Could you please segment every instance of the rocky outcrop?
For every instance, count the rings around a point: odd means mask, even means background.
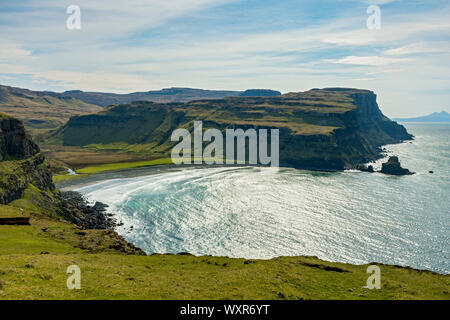
[[[104,203],[97,203],[90,207],[80,194],[74,192],[61,194],[56,189],[52,181],[52,176],[50,168],[44,157],[39,151],[38,147],[26,132],[21,122],[11,117],[3,115],[0,119],[0,126],[2,130],[0,134],[0,140],[2,144],[2,161],[0,161],[0,204],[7,204],[24,196],[24,191],[31,188],[34,195],[30,201],[39,208],[44,208],[49,212],[53,212],[66,220],[86,229],[112,229],[115,225],[114,220],[107,216]]]
[[[359,165],[354,169],[359,170],[365,172],[374,173],[375,171],[373,166],[371,165]]]
[[[387,144],[393,144],[407,140],[411,140],[413,136],[407,132],[406,128],[396,122],[389,119],[382,113],[377,103],[376,94],[370,91],[364,92],[357,92],[350,95],[353,99],[357,107],[357,120],[363,136],[374,146],[378,147]]]
[[[0,204],[6,204],[20,198],[27,187],[31,184],[40,189],[53,191],[55,188],[52,182],[52,178],[49,166],[46,162],[37,145],[26,132],[21,121],[0,113]]]
[[[0,205],[6,205],[15,200],[21,199],[12,206],[0,207],[0,225],[30,225],[30,217],[13,214],[4,208],[14,209],[23,212],[25,208],[31,216],[37,219],[42,215],[46,215],[58,221],[63,219],[77,225],[83,229],[98,229],[75,232],[79,239],[77,247],[92,252],[99,252],[112,251],[127,254],[146,255],[142,250],[129,243],[114,231],[115,221],[105,212],[106,205],[98,202],[93,206],[88,205],[79,193],[61,194],[55,187],[53,183],[50,168],[37,146],[26,133],[21,122],[6,115],[0,115],[0,140],[2,144],[2,157],[0,161]],[[49,227],[41,228],[41,230],[56,238],[65,239],[60,230],[56,231]]]
[[[402,168],[400,163],[398,157],[394,156],[391,156],[387,162],[382,164],[382,168],[381,173],[392,175],[399,175],[397,176],[404,175],[410,175],[415,174],[406,169],[407,168]]]
[[[24,127],[21,121],[0,113],[0,161],[5,160],[10,160],[25,159],[31,157],[39,152],[39,148],[25,131]]]
[[[71,222],[86,229],[113,229],[116,225],[115,220],[106,213],[107,205],[97,201],[93,206],[90,206],[85,198],[80,193],[72,191],[61,192],[61,195],[64,200],[62,214],[66,220]]]
[[[50,168],[42,154],[38,153],[36,155],[24,160],[8,161],[2,164],[0,161],[0,204],[7,204],[22,197],[24,191],[30,183],[41,190],[55,191],[55,187],[52,182],[52,177]]]

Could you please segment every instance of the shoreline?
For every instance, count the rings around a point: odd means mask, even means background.
[[[204,164],[196,164],[178,165],[174,164],[152,165],[137,167],[133,167],[111,170],[107,170],[96,173],[86,174],[67,174],[62,176],[67,177],[67,179],[57,179],[54,183],[57,188],[61,191],[72,191],[75,186],[85,186],[89,184],[112,179],[121,178],[138,177],[161,173],[193,169],[224,168],[275,168],[271,167],[258,165],[240,164],[226,165],[228,164],[214,164],[210,165],[202,163]],[[334,169],[319,168],[304,166],[284,166],[276,167],[280,170],[291,169],[315,172],[326,172],[330,173],[337,172],[366,172],[357,168],[361,165],[366,164],[371,164],[388,157],[387,152],[383,151],[380,156],[369,161],[358,164],[351,168],[341,169],[342,170]],[[61,175],[55,175],[54,177],[61,177]]]
[[[63,188],[66,192],[72,189],[66,189],[82,179],[91,180],[87,177],[95,177],[117,173],[151,169],[168,171],[172,169],[187,169],[194,168],[201,169],[205,168],[236,167],[266,167],[268,166],[245,164],[213,164],[209,165],[205,163],[199,164],[183,164],[179,165],[172,163],[170,158],[159,158],[146,161],[108,163],[92,166],[87,166],[74,171],[70,168],[67,168],[69,172],[63,175],[53,175],[53,182],[58,189]],[[359,169],[363,166],[375,163],[389,157],[387,148],[392,145],[396,145],[408,143],[415,140],[414,135],[412,138],[407,140],[401,140],[395,143],[391,143],[377,147],[377,154],[371,158],[361,159],[357,161],[350,167],[340,169],[295,165],[286,165],[282,164],[277,168],[282,169],[293,169],[320,172],[343,172],[351,170],[355,170],[363,172],[366,171]],[[103,180],[94,180],[98,182]]]

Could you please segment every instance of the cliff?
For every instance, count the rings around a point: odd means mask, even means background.
[[[178,128],[185,128],[192,132],[194,120],[202,120],[204,129],[217,128],[223,131],[228,128],[280,128],[280,165],[320,169],[345,169],[376,158],[380,155],[379,146],[412,139],[404,127],[386,118],[379,108],[374,93],[367,90],[336,88],[329,89],[315,89],[305,92],[266,97],[230,97],[225,99],[196,101],[184,103],[161,104],[145,102],[136,102],[131,104],[112,106],[96,114],[84,115],[71,118],[67,124],[48,136],[47,143],[51,143],[117,152],[143,154],[156,158],[168,156],[174,143],[170,141],[171,133]]]
[[[86,204],[82,198],[72,194],[68,197],[64,197],[54,186],[49,165],[37,146],[26,132],[22,123],[18,120],[0,113],[0,148],[1,152],[0,165],[0,216],[2,220],[0,224],[9,225],[30,224],[31,216],[31,233],[38,233],[41,238],[45,235],[55,238],[69,236],[69,230],[73,231],[74,235],[70,234],[71,240],[66,242],[73,243],[78,247],[90,251],[111,251],[129,254],[144,254],[143,251],[128,243],[116,233],[110,230],[97,230],[90,232],[80,232],[78,228],[89,229],[111,229],[115,224],[104,212],[104,206],[98,203],[92,207]],[[64,221],[70,222],[77,225],[77,227]],[[5,236],[9,235],[8,230],[1,230],[7,232]],[[0,239],[3,244],[7,239]]]
[[[38,146],[34,143],[26,132],[22,123],[18,120],[0,113],[0,170],[1,174],[0,179],[0,204],[6,204],[21,197],[24,191],[30,183],[43,190],[54,190],[54,186],[52,182],[51,173],[49,167],[41,153]]]
[[[39,148],[30,138],[26,133],[22,123],[18,120],[4,114],[0,114],[0,161],[5,160],[23,159],[31,157],[39,152]]]

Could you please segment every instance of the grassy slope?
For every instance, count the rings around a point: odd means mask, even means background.
[[[129,105],[122,105],[107,109],[97,114],[74,119],[67,125],[44,142],[48,144],[62,144],[66,146],[81,146],[88,150],[95,151],[107,151],[152,154],[166,154],[173,144],[168,141],[171,132],[177,128],[184,128],[191,129],[194,120],[203,120],[205,127],[251,126],[282,128],[288,129],[295,135],[329,135],[336,129],[344,125],[339,119],[329,115],[334,114],[340,115],[355,108],[350,98],[340,92],[330,92],[326,94],[318,92],[309,92],[300,94],[291,94],[275,98],[229,98],[225,100],[199,101],[182,104],[163,105],[144,103],[137,103]]]
[[[382,266],[382,290],[363,289],[368,275],[364,272],[368,266],[356,266],[325,262],[309,257],[287,257],[264,261],[250,261],[217,257],[169,256],[165,255],[147,256],[129,256],[110,254],[52,254],[46,255],[28,255],[24,254],[0,255],[0,282],[3,288],[0,297],[7,299],[189,299],[449,299],[449,278],[441,275],[387,266]],[[67,277],[66,268],[74,263],[81,268],[82,289],[78,291],[68,291],[65,285]],[[348,272],[325,271],[326,265]]]
[[[366,266],[359,266],[327,262],[311,257],[284,257],[265,261],[259,260],[232,259],[223,257],[198,257],[183,255],[155,255],[151,256],[125,255],[115,250],[117,241],[113,232],[97,230],[83,230],[69,223],[63,221],[52,213],[51,204],[44,206],[38,204],[37,200],[43,198],[43,193],[30,185],[22,198],[0,208],[1,215],[17,214],[17,209],[32,217],[30,226],[0,226],[0,299],[449,299],[450,277],[429,272],[391,266],[381,266],[382,290],[363,289],[367,279]],[[77,264],[82,271],[82,290],[70,291],[66,288],[67,266]]]
[[[4,86],[0,86],[0,111],[23,121],[26,127],[34,134],[40,133],[52,128],[55,128],[63,124],[72,116],[76,115],[92,113],[100,111],[101,107],[83,102],[77,99],[64,97],[62,95],[54,94],[37,93],[30,90],[15,88]]]
[[[84,174],[93,174],[108,171],[113,171],[133,168],[137,168],[151,166],[172,164],[171,158],[163,158],[149,161],[131,162],[117,163],[86,167],[81,169],[77,171],[77,173]]]

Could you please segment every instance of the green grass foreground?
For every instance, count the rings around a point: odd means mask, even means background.
[[[257,299],[448,299],[449,281],[448,276],[388,266],[381,266],[382,286],[380,290],[363,289],[367,279],[366,266],[357,266],[326,262],[310,257],[286,257],[265,261],[223,258],[219,257],[200,257],[176,255],[130,256],[111,254],[59,254],[53,253],[44,255],[14,254],[0,256],[1,299]],[[81,290],[68,290],[66,286],[67,275],[66,268],[74,263],[81,268]],[[332,271],[327,268],[344,271]]]
[[[0,206],[0,210],[4,215],[16,214],[19,207],[32,217],[30,226],[0,226],[0,299],[257,299],[449,299],[450,276],[400,267],[381,265],[381,290],[364,289],[368,277],[366,264],[360,266],[322,261],[313,257],[283,257],[270,260],[252,260],[205,256],[201,257],[186,255],[127,255],[117,251],[118,241],[114,232],[97,230],[83,230],[51,214],[41,211],[29,202],[36,194],[37,190],[33,189],[26,192],[25,198],[13,202],[7,206]],[[81,290],[67,290],[67,267],[75,264],[81,268]]]

